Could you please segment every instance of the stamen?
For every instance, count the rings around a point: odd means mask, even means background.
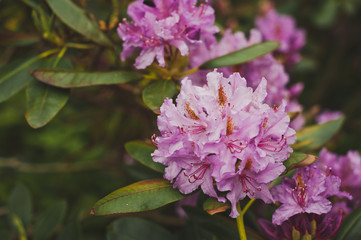
[[[302,207],[304,207],[307,203],[308,196],[307,191],[307,184],[304,183],[301,175],[300,174],[296,176],[296,183],[297,183],[296,187],[292,190],[293,192],[293,194],[292,194],[295,201]]]
[[[262,126],[264,130],[266,130],[268,121],[269,119],[267,117],[265,118],[264,119]]]
[[[154,133],[151,137],[152,144],[157,147],[158,147],[158,138]]]
[[[220,85],[218,92],[219,104],[222,106],[224,106],[227,101],[227,98],[222,85]]]
[[[233,155],[235,152],[240,153],[241,153],[243,149],[245,149],[247,147],[248,143],[246,142],[245,144],[246,146],[241,146],[243,145],[241,141],[239,144],[235,144],[236,141],[230,141],[227,145],[227,146]]]
[[[263,139],[258,143],[258,147],[259,147],[267,151],[274,152],[278,152],[282,151],[283,147],[287,144],[287,139],[282,135],[280,140],[278,141],[271,137],[267,139]]]
[[[246,194],[249,193],[251,197],[255,195],[255,190],[262,191],[262,187],[260,186],[255,186],[253,182],[255,182],[255,179],[249,176],[242,174],[240,177],[241,182],[243,190]],[[251,190],[251,188],[254,189],[254,190]]]
[[[206,130],[206,126],[199,124],[193,124],[195,125],[188,126],[184,126],[180,128],[180,130],[182,134],[186,133],[199,134],[205,131]]]
[[[231,135],[234,129],[234,125],[232,121],[232,118],[229,116],[228,115],[227,122],[226,134],[227,136]]]
[[[196,114],[190,107],[188,101],[186,104],[186,110],[190,118],[195,120],[199,120],[199,118]]]
[[[201,164],[199,168],[198,168],[193,172],[189,174],[187,174],[185,170],[183,172],[185,176],[187,176],[189,183],[193,183],[197,181],[198,180],[202,179],[204,176],[206,171],[210,165],[208,164]],[[193,168],[193,163],[192,166]]]

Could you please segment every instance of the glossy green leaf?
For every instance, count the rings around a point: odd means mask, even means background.
[[[351,212],[346,218],[341,225],[336,235],[333,239],[338,240],[344,240],[359,239],[361,235],[361,207],[358,207],[358,208]]]
[[[0,103],[6,100],[18,92],[26,86],[32,78],[29,72],[34,69],[40,66],[39,59],[39,57],[33,57],[33,58],[25,60],[16,61],[11,63],[0,69]]]
[[[159,163],[153,161],[152,156],[151,158],[151,153],[153,153],[155,149],[156,148],[152,146],[140,141],[130,141],[132,142],[128,142],[125,144],[125,148],[127,151],[133,158],[141,163],[146,166],[158,172],[163,173],[165,168],[165,166]]]
[[[296,152],[292,152],[294,153],[291,153],[289,158],[285,161],[283,163],[286,168],[286,173],[294,169],[304,167],[309,165],[313,163],[317,158],[316,156],[309,154],[302,153]]]
[[[321,147],[340,129],[344,121],[344,117],[341,117],[338,119],[321,124],[306,127],[296,133],[297,139],[296,143],[292,145],[292,149],[299,151],[303,151],[316,149]]]
[[[9,205],[9,210],[10,214],[14,214],[15,215],[21,220],[22,224],[26,227],[30,224],[30,222],[32,215],[32,202],[29,190],[23,185],[19,184],[18,184],[12,192],[10,196]]]
[[[79,7],[69,0],[47,0],[48,4],[55,14],[68,26],[79,33],[99,44],[106,46],[111,46],[113,45],[107,37],[98,27],[93,21],[88,18],[84,10]]]
[[[87,87],[87,86],[102,85],[116,84],[125,83],[133,80],[137,80],[142,77],[138,74],[130,72],[117,71],[111,72],[78,72],[72,71],[54,70],[36,69],[38,70],[32,71],[32,75],[37,79],[47,84],[58,87],[64,88]]]
[[[175,85],[172,81],[162,80],[153,83],[149,85],[144,89],[143,94],[143,100],[144,102],[150,109],[155,110],[160,108],[160,107],[163,103],[165,98],[171,98],[177,93],[177,89]]]
[[[127,239],[136,240],[167,240],[174,239],[173,235],[169,231],[162,227],[148,220],[137,218],[121,218],[112,223],[110,231],[108,231],[108,240],[123,240]]]
[[[54,118],[57,113],[64,107],[69,97],[69,93],[70,93],[68,89],[64,89],[53,87],[37,81],[32,81],[29,85],[26,90],[26,94],[27,102],[26,108],[27,108],[25,116],[28,123],[31,127],[35,128],[39,128],[45,125]]]
[[[268,41],[257,44],[251,46],[225,55],[210,60],[204,63],[199,67],[202,69],[210,69],[222,67],[232,66],[248,62],[271,52],[278,48],[280,44],[274,41]]]
[[[67,206],[65,201],[61,200],[54,203],[47,209],[45,213],[43,213],[35,223],[34,232],[33,237],[34,235],[34,240],[40,240],[47,239],[53,234],[56,229],[61,223],[63,220],[65,216]]]
[[[182,199],[187,196],[180,193],[177,189],[173,189],[172,184],[168,181],[164,179],[152,179],[138,182],[125,187],[119,189],[111,193],[97,202],[93,207],[90,214],[97,215],[106,215],[120,213],[138,212],[150,210],[158,208],[172,202]]]
[[[227,203],[223,203],[216,200],[218,199],[212,198],[208,198],[203,204],[203,210],[210,214],[210,215],[214,215],[214,214],[226,211],[228,209],[230,209],[230,205],[227,201]]]

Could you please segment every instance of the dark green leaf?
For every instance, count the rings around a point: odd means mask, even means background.
[[[244,48],[240,50],[212,59],[204,63],[199,67],[202,69],[211,69],[215,68],[231,66],[240,64],[245,63],[267,54],[278,48],[280,44],[277,42],[271,41],[267,41],[269,42],[264,42],[250,46],[251,47]]]
[[[13,32],[3,31],[0,30],[0,44],[3,45],[25,46],[31,45],[36,43],[40,41],[40,37],[36,35],[35,35],[24,33]]]
[[[39,128],[47,124],[50,120],[54,118],[57,113],[63,108],[67,101],[69,97],[69,89],[64,89],[56,88],[37,81],[32,81],[29,85],[26,90],[27,108],[25,116],[27,121],[31,127],[35,128]]]
[[[81,239],[80,228],[79,224],[77,220],[73,220],[68,223],[60,234],[58,238],[56,239],[61,240],[77,240]]]
[[[216,200],[218,199],[212,198],[208,198],[203,204],[203,210],[210,214],[211,215],[213,215],[220,212],[223,212],[230,208],[230,206],[228,202],[227,203],[223,203]]]
[[[34,229],[34,239],[37,240],[41,240],[49,238],[54,232],[56,229],[61,223],[65,216],[66,208],[66,202],[61,200],[56,202],[50,206],[45,213],[41,215],[39,219],[36,222]]]
[[[17,185],[13,191],[10,196],[9,209],[10,214],[14,214],[15,215],[21,220],[23,225],[28,226],[30,223],[31,218],[32,214],[32,203],[30,193],[28,189],[23,185],[19,184],[20,185]]]
[[[207,230],[213,234],[217,236],[217,239],[222,239],[226,240],[235,239],[239,239],[238,233],[236,228],[231,225],[223,218],[219,216],[215,215],[212,216],[197,208],[186,206],[183,207],[190,219],[198,225],[202,227]]]
[[[150,210],[158,208],[172,202],[182,199],[187,196],[180,193],[177,189],[173,189],[172,184],[168,181],[164,179],[153,179],[138,182],[125,187],[119,189],[111,193],[96,203],[91,211],[92,215],[106,215],[119,213],[138,212]]]
[[[334,238],[336,240],[344,240],[359,239],[361,235],[361,207],[356,208],[351,214],[349,214],[343,222],[336,235]]]
[[[298,151],[303,151],[316,149],[321,147],[341,128],[345,118],[341,117],[338,119],[321,124],[310,126],[303,129],[296,133],[297,139],[296,143],[291,147]]]
[[[177,94],[177,89],[175,85],[172,81],[162,80],[153,83],[149,85],[144,89],[143,94],[143,100],[146,105],[151,109],[154,110],[159,109],[162,104],[163,103],[165,98],[169,98],[173,97],[176,92]]]
[[[4,68],[0,69],[0,103],[6,100],[15,94],[26,86],[33,77],[29,74],[29,71],[34,69],[40,66],[39,59],[39,57],[34,57],[24,61],[16,61],[5,66]]]
[[[116,84],[125,83],[133,80],[137,80],[141,78],[139,74],[128,72],[117,71],[111,72],[92,72],[94,73],[86,72],[64,71],[57,70],[53,70],[37,69],[38,70],[32,71],[32,75],[37,79],[47,84],[58,87],[64,88],[87,87],[87,86],[102,85]]]
[[[137,141],[130,141],[132,142],[128,142],[125,144],[125,148],[130,155],[135,159],[144,165],[158,172],[159,172],[163,173],[164,171],[165,166],[159,163],[154,162],[151,156],[151,153],[153,153],[155,149],[154,147],[143,142]]]
[[[84,10],[80,8],[69,0],[47,0],[47,2],[55,14],[69,27],[97,43],[107,46],[111,46],[113,45],[109,39],[106,36],[98,27],[93,21],[88,18]]]
[[[138,218],[121,218],[112,223],[112,228],[107,235],[112,235],[107,239],[118,240],[168,240],[173,239],[172,235],[169,231],[158,225],[150,221]]]

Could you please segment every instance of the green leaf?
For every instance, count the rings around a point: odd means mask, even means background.
[[[313,150],[321,147],[339,130],[342,125],[344,121],[344,117],[341,117],[338,119],[321,124],[311,126],[304,128],[296,133],[297,139],[296,143],[292,145],[292,149],[299,151]]]
[[[10,214],[16,215],[21,221],[23,225],[28,226],[29,226],[31,220],[32,212],[32,202],[29,190],[23,185],[22,184],[18,184],[12,192],[10,196],[9,206],[9,210]]]
[[[32,81],[29,85],[26,90],[27,105],[26,108],[27,108],[25,116],[28,123],[31,127],[35,128],[39,128],[45,125],[54,118],[57,113],[64,107],[69,97],[69,93],[70,93],[68,89],[62,89],[50,86],[40,82],[36,81]]]
[[[151,109],[154,110],[159,109],[162,104],[163,103],[165,98],[170,98],[174,96],[177,92],[177,89],[175,85],[172,81],[162,80],[161,80],[148,85],[143,91],[143,100],[146,105]]]
[[[230,208],[230,206],[228,202],[227,203],[223,203],[216,200],[218,199],[212,198],[208,198],[203,204],[203,210],[207,212],[208,214],[213,215],[217,213],[223,212]]]
[[[40,41],[40,37],[38,35],[34,35],[26,33],[11,32],[7,31],[1,31],[0,29],[0,45],[4,45],[21,46],[26,46],[34,44],[39,42]]]
[[[153,153],[155,149],[156,148],[143,142],[137,141],[126,142],[125,147],[126,151],[136,160],[143,164],[144,165],[158,172],[163,173],[165,168],[165,166],[159,163],[153,161],[152,156],[151,158],[151,153]]]
[[[11,63],[0,69],[0,103],[6,100],[15,94],[26,86],[33,77],[29,74],[29,71],[34,69],[40,66],[39,60],[38,56],[26,60],[16,61]]]
[[[34,240],[41,240],[49,238],[54,232],[64,219],[67,205],[65,201],[61,200],[60,200],[51,205],[44,214],[42,214],[38,220],[36,222],[34,229]]]
[[[264,42],[250,46],[251,47],[244,48],[240,50],[212,59],[204,63],[200,66],[200,69],[211,69],[215,68],[231,66],[240,64],[245,63],[267,54],[278,48],[280,44],[278,42],[272,41],[266,41],[268,42]]]
[[[63,230],[59,235],[58,240],[77,240],[81,239],[80,227],[78,222],[77,220],[73,220],[68,223],[67,224]]]
[[[116,84],[125,83],[134,80],[138,80],[142,76],[136,73],[119,71],[107,72],[81,72],[58,70],[52,70],[38,69],[33,71],[32,70],[32,75],[37,79],[47,84],[58,87],[64,88],[87,87],[87,86],[102,85]]]
[[[283,163],[286,168],[285,174],[290,171],[294,169],[304,167],[309,165],[313,163],[317,158],[316,156],[308,154],[296,152],[292,152],[294,153],[291,153],[289,158],[285,161]]]
[[[360,206],[348,215],[341,225],[336,235],[333,239],[338,240],[359,239],[361,235],[361,206]]]
[[[223,240],[235,239],[239,239],[238,233],[236,228],[228,222],[226,218],[222,218],[221,216],[215,215],[212,216],[197,208],[192,207],[188,206],[183,206],[183,208],[187,214],[188,216],[193,222],[207,230],[213,234],[217,236],[217,239]]]
[[[292,153],[291,153],[289,158],[283,162],[283,163],[286,168],[286,170],[277,178],[269,185],[269,187],[281,184],[284,177],[291,178],[295,172],[296,168],[300,168],[312,164],[317,158],[316,156],[308,154],[298,152],[294,152]]]
[[[93,21],[88,18],[84,10],[80,8],[69,0],[47,0],[48,4],[55,14],[68,26],[74,30],[90,39],[99,44],[112,47],[112,43],[107,37],[98,27]]]
[[[172,184],[168,181],[164,179],[155,179],[149,180],[141,181],[119,189],[111,193],[102,199],[97,202],[91,210],[91,214],[96,215],[107,215],[111,214],[122,213],[137,212],[146,211],[158,208],[167,204],[181,199],[187,196],[182,194],[177,189],[173,189]]]
[[[150,221],[138,218],[121,218],[112,223],[112,229],[108,233],[108,239],[115,240],[124,240],[128,239],[135,240],[164,240],[175,239],[170,232],[164,228]]]

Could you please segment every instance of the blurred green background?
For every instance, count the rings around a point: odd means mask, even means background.
[[[21,207],[20,212],[28,221],[25,227],[29,235],[36,239],[105,239],[110,225],[119,216],[95,217],[90,215],[90,209],[96,201],[118,188],[142,179],[161,177],[156,173],[134,162],[124,150],[124,142],[136,139],[148,139],[156,130],[156,115],[140,104],[139,92],[132,93],[127,90],[135,88],[130,85],[125,87],[109,86],[73,89],[65,108],[47,125],[39,129],[32,129],[25,120],[25,91],[21,91],[10,99],[0,103],[0,239],[19,239],[19,230],[14,219],[8,214],[12,209]],[[350,149],[361,150],[361,23],[360,0],[331,0],[319,1],[291,0],[289,1],[275,1],[275,5],[280,12],[295,16],[298,27],[307,30],[307,43],[302,51],[303,59],[290,73],[291,84],[302,81],[305,87],[299,102],[304,105],[307,122],[313,124],[315,115],[324,109],[343,111],[346,117],[346,121],[341,131],[328,145],[329,149],[341,154]],[[51,17],[51,11],[44,0],[21,1],[17,0],[0,0],[0,76],[11,63],[55,47],[55,43],[45,39],[34,24],[32,9],[28,2],[39,4]],[[110,49],[95,45],[89,49],[69,49],[65,55],[74,69],[91,71],[133,68],[128,64],[119,61],[121,43],[116,34],[116,24],[111,26],[115,15],[119,20],[126,16],[126,11],[129,1],[115,0],[79,0],[74,2],[91,12],[90,17],[106,24],[103,28],[112,41],[118,45],[117,49]],[[216,10],[217,25],[247,32],[254,26],[254,19],[258,12],[261,1],[246,0],[240,1],[214,0],[212,4]],[[184,225],[184,221],[174,218],[174,211],[170,205],[159,211],[169,215],[149,214],[140,214],[176,231]],[[81,36],[67,27],[55,18],[56,32],[61,38],[75,42],[87,43]],[[24,202],[11,201],[18,195]],[[36,229],[53,229],[49,234]],[[43,220],[48,216],[55,221]]]

